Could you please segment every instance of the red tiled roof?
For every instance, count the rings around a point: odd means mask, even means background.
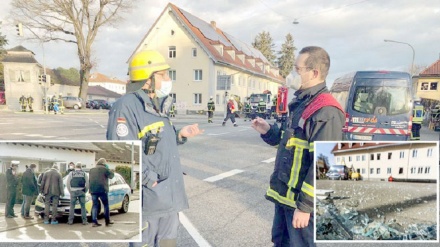
[[[121,84],[125,85],[127,83],[116,78],[111,78],[103,74],[97,72],[90,74],[89,82],[100,82],[104,83],[105,82],[109,82],[114,83]]]
[[[429,66],[418,75],[422,76],[431,76],[433,75],[440,76],[440,59]]]
[[[378,147],[386,145],[388,145],[391,143],[372,143],[370,142],[362,143],[362,147],[360,142],[355,143],[351,143],[351,148],[349,142],[344,142],[346,143],[341,143],[341,148],[339,149],[337,143],[330,153],[347,151],[354,150],[364,148],[369,148]]]
[[[223,51],[223,55],[219,53],[217,49],[212,45],[219,44],[223,43],[218,40],[211,40],[204,36],[203,32],[198,28],[191,23],[186,16],[191,15],[187,12],[179,8],[170,2],[169,5],[173,10],[176,15],[190,30],[193,34],[204,46],[211,55],[216,63],[224,63],[231,66],[237,67],[241,69],[245,69],[251,72],[256,73],[269,78],[275,81],[284,82],[284,78],[280,74],[275,75],[271,70],[265,71],[257,65],[253,66],[246,58],[252,58],[259,61],[264,61],[258,57],[254,57],[253,54],[245,54],[245,58],[244,63],[236,56],[234,58],[230,56],[228,52]],[[215,25],[215,32],[220,35],[220,38],[231,43],[222,45],[229,48],[223,50],[235,50],[235,54],[239,54],[244,50],[239,47],[235,47],[233,43],[230,39],[232,36],[224,32],[219,28]],[[255,49],[249,46],[245,49]],[[207,24],[213,29],[212,25],[205,22]],[[242,45],[247,45],[243,43]]]

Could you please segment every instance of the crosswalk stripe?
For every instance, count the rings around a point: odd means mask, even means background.
[[[243,170],[235,169],[230,171],[222,173],[218,175],[207,178],[202,181],[205,181],[210,182],[214,182],[225,178],[228,177],[244,172]]]

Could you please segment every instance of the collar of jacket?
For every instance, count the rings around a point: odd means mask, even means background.
[[[294,93],[295,96],[300,100],[310,97],[316,94],[322,90],[326,88],[326,83],[325,81],[323,82],[318,84],[314,86],[303,90],[299,90]],[[326,91],[328,90],[323,90]]]
[[[157,116],[164,117],[168,117],[168,113],[171,107],[173,102],[173,98],[168,96],[164,99],[160,99],[160,104],[162,108],[160,113],[159,111],[159,113],[154,109],[152,99],[141,89],[138,90],[134,92],[134,93],[140,98],[144,105],[144,110],[149,113]]]

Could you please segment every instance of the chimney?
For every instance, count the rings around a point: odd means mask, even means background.
[[[342,145],[339,141],[338,146],[339,151],[340,150],[342,146]]]
[[[216,22],[215,21],[211,21],[210,23],[214,30],[216,30]]]

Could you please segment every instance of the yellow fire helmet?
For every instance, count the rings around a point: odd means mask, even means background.
[[[171,68],[166,62],[163,56],[159,52],[151,50],[144,50],[134,54],[132,58],[129,63],[129,74],[131,82],[137,82],[141,81],[148,80],[154,72],[165,70]]]

